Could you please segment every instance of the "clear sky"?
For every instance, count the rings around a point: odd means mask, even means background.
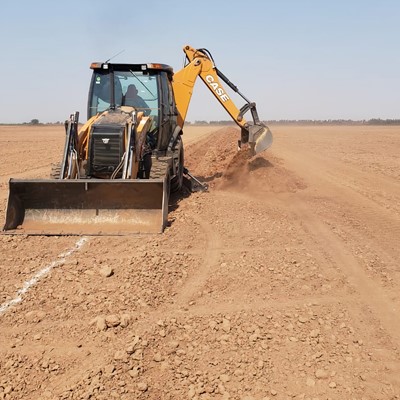
[[[218,67],[252,101],[256,102],[261,119],[338,119],[400,118],[400,1],[396,0],[242,0],[162,1],[50,0],[22,0],[2,2],[0,17],[0,79],[1,85],[0,108],[0,123],[28,122],[36,117],[41,122],[63,121],[74,111],[81,111],[82,121],[86,119],[86,102],[91,73],[89,66],[92,61],[104,61],[123,50],[113,61],[124,63],[159,62],[169,64],[177,71],[183,66],[183,46],[188,44],[196,48],[206,48],[211,52]],[[188,116],[189,121],[201,120],[230,119],[200,80],[196,85]],[[237,100],[238,108],[243,104]]]

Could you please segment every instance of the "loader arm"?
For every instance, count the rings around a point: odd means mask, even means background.
[[[174,74],[173,87],[178,114],[178,125],[183,128],[197,76],[201,79],[233,120],[241,129],[241,139],[238,144],[249,143],[252,154],[256,154],[267,149],[272,143],[272,135],[269,129],[259,119],[255,103],[249,101],[238,89],[221,71],[217,69],[210,53],[204,49],[195,49],[189,46],[184,46],[183,51],[185,52],[187,63],[182,69]],[[245,105],[239,109],[235,104],[222,85],[221,80],[246,101]],[[251,124],[244,118],[244,114],[250,111],[253,119]]]

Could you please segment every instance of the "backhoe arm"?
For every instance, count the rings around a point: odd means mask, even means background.
[[[178,125],[182,128],[185,120],[196,80],[199,76],[237,125],[241,127],[241,139],[238,143],[249,143],[252,154],[256,154],[268,148],[272,143],[272,135],[270,131],[259,119],[255,103],[250,102],[226,76],[220,71],[216,67],[210,53],[204,49],[195,49],[186,45],[183,49],[186,55],[187,63],[183,69],[174,74],[173,86],[178,113]],[[238,109],[221,84],[221,80],[242,97],[246,103],[241,109]],[[250,110],[253,119],[252,123],[247,122],[243,115]]]

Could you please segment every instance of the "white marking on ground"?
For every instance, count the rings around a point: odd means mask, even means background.
[[[60,266],[64,264],[69,256],[80,249],[87,241],[89,238],[83,237],[76,242],[74,247],[67,251],[59,255],[57,260],[54,261],[36,273],[32,278],[25,282],[22,288],[18,290],[17,294],[15,298],[2,304],[0,307],[0,316],[12,306],[17,304],[21,302],[23,297],[28,291],[32,287],[38,283],[40,279],[47,275],[52,269]]]

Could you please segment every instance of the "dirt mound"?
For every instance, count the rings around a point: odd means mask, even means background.
[[[252,158],[246,148],[238,152],[234,140],[240,137],[239,129],[230,127],[218,130],[213,137],[208,137],[188,147],[186,151],[187,168],[201,180],[208,183],[210,187],[221,189],[243,189],[267,192],[294,192],[306,187],[305,183],[293,173],[285,168],[282,160],[276,157],[269,151]]]
[[[214,133],[213,135],[208,136],[192,145],[187,146],[185,150],[185,163],[190,171],[204,181],[209,182],[212,186],[214,180],[222,176],[223,172],[229,163],[232,157],[237,152],[234,144],[236,139],[239,139],[240,134],[236,128],[222,128]]]

